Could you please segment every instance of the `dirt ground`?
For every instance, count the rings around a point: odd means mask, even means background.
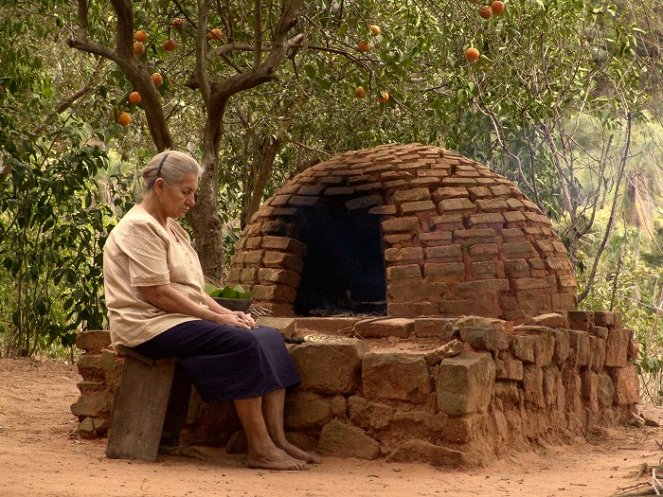
[[[583,439],[571,446],[545,446],[534,451],[519,453],[480,469],[444,470],[421,464],[401,464],[324,458],[323,463],[306,472],[278,472],[254,470],[245,467],[242,456],[221,455],[214,463],[193,458],[161,456],[155,464],[107,459],[104,454],[106,440],[96,441],[79,440],[72,434],[76,422],[68,407],[79,398],[76,384],[80,379],[75,367],[58,361],[0,359],[0,494],[4,497],[152,497],[215,496],[228,497],[259,496],[280,497],[459,496],[599,496],[604,497],[647,481],[647,475],[637,475],[643,463],[657,465],[663,453],[657,445],[663,434],[659,428],[628,428],[610,431],[607,436],[589,441]]]

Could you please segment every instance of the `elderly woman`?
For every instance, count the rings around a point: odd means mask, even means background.
[[[104,249],[104,276],[106,303],[109,310],[111,339],[114,345],[125,345],[152,359],[176,357],[205,401],[233,400],[248,441],[248,463],[250,467],[283,470],[305,470],[309,463],[319,462],[319,455],[303,451],[286,440],[283,425],[285,389],[300,382],[281,335],[273,329],[256,326],[252,317],[242,312],[233,312],[221,306],[205,293],[202,269],[186,232],[174,219],[184,216],[195,203],[195,194],[202,168],[190,155],[175,151],[166,151],[155,156],[143,170],[144,195],[142,201],[128,212],[111,232]]]

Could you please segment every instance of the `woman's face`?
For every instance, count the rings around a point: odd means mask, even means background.
[[[177,218],[183,217],[187,213],[189,209],[195,205],[195,192],[197,191],[199,178],[195,173],[188,173],[182,178],[180,182],[170,185],[164,182],[161,199],[164,210],[168,217]]]

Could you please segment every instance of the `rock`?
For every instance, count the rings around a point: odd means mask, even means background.
[[[503,332],[499,329],[491,327],[487,328],[471,327],[460,328],[460,335],[461,339],[469,343],[473,350],[480,351],[486,351],[497,352],[499,349],[502,343],[507,343]]]
[[[381,452],[379,443],[357,427],[349,425],[337,420],[332,420],[323,427],[320,436],[318,448],[320,454],[328,456],[341,457],[355,457],[359,459],[375,459],[379,457]]]
[[[361,371],[361,360],[368,349],[366,343],[360,340],[347,338],[339,340],[307,342],[292,348],[291,356],[296,365],[301,377],[300,389],[305,390],[310,390],[325,394],[351,394],[358,388]]]
[[[608,408],[612,406],[614,397],[614,386],[612,380],[606,371],[601,371],[598,375],[597,398],[599,406],[603,408]]]
[[[427,364],[430,366],[437,364],[446,358],[453,357],[458,355],[466,349],[464,343],[454,338],[452,341],[441,346],[425,354],[424,358]]]
[[[75,342],[77,347],[87,352],[94,353],[100,353],[104,348],[109,347],[111,342],[110,337],[110,331],[86,331],[77,334]]]
[[[485,409],[491,400],[494,387],[496,372],[495,364],[490,354],[484,353],[465,352],[455,357],[446,359],[440,363],[437,378],[437,403],[440,410],[452,416],[463,415]]]
[[[531,336],[512,335],[508,337],[510,350],[514,357],[525,362],[533,363],[535,359],[535,344],[536,338]]]
[[[297,429],[318,428],[329,421],[334,417],[345,417],[347,400],[342,396],[330,397],[324,397],[311,392],[299,391],[293,394],[289,394],[286,399],[285,418],[285,425],[287,429]]]
[[[641,416],[635,413],[631,413],[630,417],[628,421],[628,425],[637,427],[641,427],[645,426],[646,422],[645,419]]]
[[[256,323],[260,326],[270,327],[277,330],[285,337],[291,337],[295,334],[296,328],[296,318],[263,316],[259,316],[256,320]]]
[[[415,320],[414,329],[414,335],[417,337],[436,337],[443,341],[448,341],[458,336],[458,330],[455,325],[456,318],[419,318]]]
[[[454,449],[438,446],[423,440],[411,439],[403,443],[388,455],[386,459],[389,462],[422,462],[441,467],[458,467],[467,464],[467,457],[464,452]]]
[[[628,352],[631,335],[631,331],[626,329],[614,329],[608,331],[608,336],[606,342],[605,367],[625,367],[628,363]]]
[[[358,396],[353,396],[348,399],[349,418],[353,423],[363,428],[378,429],[384,428],[390,424],[394,417],[395,412],[394,408],[385,404],[367,401],[365,398]]]
[[[588,366],[590,359],[589,336],[587,332],[570,329],[568,330],[571,348],[574,352],[575,364],[576,368]]]
[[[392,318],[388,319],[378,318],[380,319],[362,321],[358,322],[354,328],[355,334],[363,338],[373,338],[394,337],[407,338],[414,329],[415,323],[414,319],[404,318]]]
[[[568,322],[567,317],[563,315],[558,313],[547,313],[531,318],[524,323],[530,325],[534,325],[547,327],[552,328],[568,328]]]
[[[631,365],[621,368],[611,368],[610,373],[615,389],[613,403],[616,405],[625,405],[636,404],[639,400],[639,380],[636,365]]]
[[[422,355],[386,352],[370,352],[365,355],[362,364],[362,386],[364,396],[368,399],[378,400],[382,399],[405,400],[417,402],[424,401],[432,390],[430,378],[426,361]]]

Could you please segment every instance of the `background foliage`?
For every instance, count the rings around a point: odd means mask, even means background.
[[[506,14],[485,20],[478,16],[479,5],[469,1],[416,1],[338,0],[262,2],[125,1],[35,2],[7,0],[0,6],[0,218],[0,342],[6,355],[35,354],[55,344],[69,345],[77,329],[104,327],[99,254],[109,229],[134,201],[141,165],[165,144],[192,152],[210,169],[206,213],[210,214],[218,246],[197,238],[209,276],[218,276],[244,223],[263,199],[295,173],[338,152],[390,142],[419,142],[451,148],[485,163],[511,179],[554,220],[576,266],[583,308],[618,309],[642,343],[641,369],[651,380],[650,395],[659,400],[663,359],[659,316],[663,294],[663,245],[660,102],[660,59],[662,32],[656,0],[624,0],[600,3],[581,0],[543,2],[539,0],[506,1]],[[212,105],[204,81],[223,90],[241,77],[250,80],[275,51],[278,22],[286,7],[297,9],[297,23],[287,29],[285,55],[274,64],[274,75],[234,89],[219,106]],[[136,28],[148,31],[145,54],[135,58],[130,49]],[[148,89],[140,105],[128,104],[127,97],[139,84]],[[477,64],[467,63],[463,51],[472,45],[482,52]],[[120,111],[130,112],[133,122],[125,128],[115,122]],[[149,74],[158,71],[165,77],[163,85],[151,88]],[[222,41],[208,41],[211,27],[223,29]],[[190,228],[209,222],[194,212]],[[373,44],[369,52],[357,50],[361,39]],[[174,52],[161,48],[167,38],[175,41]],[[358,100],[354,88],[364,86],[368,96]],[[367,26],[380,25],[381,35],[373,36]],[[376,101],[383,90],[391,95],[387,102]],[[183,18],[183,29],[173,27],[173,18]]]

